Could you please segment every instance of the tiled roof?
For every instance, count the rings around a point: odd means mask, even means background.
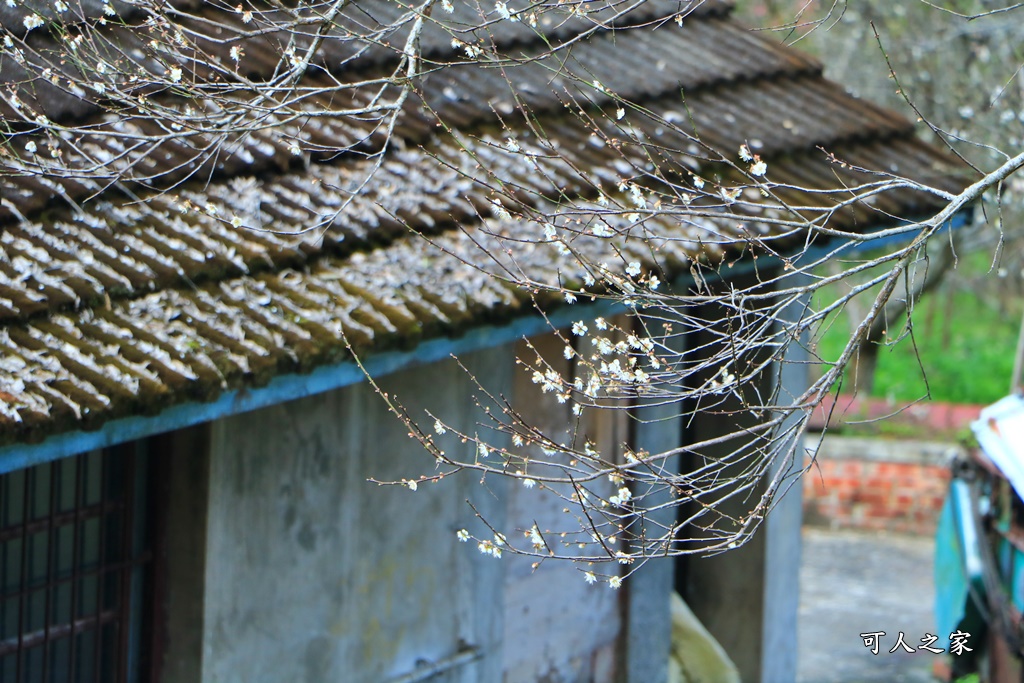
[[[363,352],[414,345],[417,341],[531,311],[534,302],[523,290],[489,274],[516,267],[540,283],[573,283],[575,260],[545,242],[541,225],[493,210],[495,177],[542,211],[568,197],[581,202],[620,194],[615,186],[657,161],[664,174],[680,179],[716,173],[712,150],[731,156],[746,142],[767,161],[779,198],[807,207],[836,201],[792,188],[833,189],[865,180],[857,166],[898,173],[953,192],[962,186],[949,158],[917,139],[908,120],[850,96],[823,78],[815,61],[733,23],[726,3],[658,0],[596,28],[592,17],[555,22],[546,36],[555,44],[580,40],[562,52],[557,72],[547,61],[528,60],[543,48],[525,22],[495,22],[488,29],[523,62],[499,69],[461,63],[428,75],[397,123],[394,142],[374,174],[375,159],[331,150],[375,151],[382,145],[378,122],[369,117],[324,117],[321,113],[356,104],[315,95],[297,105],[312,116],[229,139],[214,155],[195,161],[202,139],[167,140],[157,149],[127,149],[121,132],[153,124],[120,121],[79,97],[39,87],[19,94],[25,103],[36,97],[52,120],[89,121],[92,131],[63,148],[65,162],[84,170],[77,179],[25,175],[12,160],[0,174],[0,444],[33,440],[76,428],[92,429],[114,418],[158,410],[347,358],[346,342]],[[735,226],[662,217],[641,228],[659,240],[658,253],[626,231],[611,241],[582,235],[572,247],[637,260],[667,277],[743,236]],[[877,226],[933,209],[929,196],[902,190],[836,215],[833,227]],[[381,45],[352,61],[345,44],[326,42],[322,65],[303,84],[333,79],[332,63],[371,74],[396,53]],[[429,27],[422,39],[426,63],[460,62],[449,33]],[[384,21],[400,4],[391,0],[355,2],[349,27]],[[140,160],[116,186],[88,164],[125,157]],[[515,117],[517,95],[548,140],[540,140]],[[505,238],[517,240],[514,262],[487,257],[480,246],[502,255]],[[0,74],[10,84],[25,78],[17,63],[0,63]],[[210,3],[197,12],[212,21],[239,21]],[[608,91],[636,104],[621,121],[611,114],[618,106]],[[272,68],[254,43],[246,47],[255,70]],[[476,21],[459,10],[447,22],[462,29]],[[2,9],[0,25],[18,27],[18,11]],[[505,148],[510,134],[533,160]],[[139,38],[113,29],[127,51]],[[595,128],[582,125],[578,111],[595,112]],[[33,137],[27,133],[7,141],[20,151]],[[297,138],[308,155],[289,153]],[[831,164],[822,149],[849,163]]]

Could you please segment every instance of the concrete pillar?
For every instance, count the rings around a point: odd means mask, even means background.
[[[667,681],[671,639],[670,597],[674,587],[674,562],[667,558],[652,559],[632,574],[625,584],[624,621],[622,683],[663,683]],[[633,446],[655,454],[678,447],[680,432],[679,409],[677,403],[662,406],[642,408],[634,412],[640,421],[635,423]],[[664,527],[672,525],[675,515],[674,509],[666,508],[650,514],[642,527],[652,535],[662,536]],[[667,502],[670,497],[668,491],[660,491],[647,498],[646,505],[652,505]],[[667,472],[678,472],[678,455],[663,464]]]
[[[166,511],[161,517],[162,552],[155,562],[158,613],[154,618],[157,645],[154,649],[161,657],[153,666],[160,672],[159,679],[163,683],[193,683],[201,680],[204,621],[207,510],[209,493],[209,424],[151,437],[148,444],[153,456],[150,463],[158,469],[157,504]]]
[[[671,646],[672,625],[669,599],[675,588],[675,562],[667,557],[648,562],[631,575],[625,585],[623,651],[620,679],[621,683],[666,683]],[[680,402],[660,405],[640,406],[632,411],[632,435],[630,440],[634,449],[654,454],[666,452],[677,448],[682,444],[683,425]],[[645,537],[661,536],[666,528],[675,522],[675,508],[666,508],[654,512],[645,518],[642,527]],[[649,493],[645,506],[652,507],[669,501],[671,496],[668,490]],[[679,456],[673,456],[661,464],[667,476],[679,472]],[[676,352],[683,352],[682,335],[666,341],[673,345]]]

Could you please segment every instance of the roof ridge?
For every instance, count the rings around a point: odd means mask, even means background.
[[[145,139],[167,135],[145,119],[112,120],[108,117],[105,123],[91,127],[92,145],[97,150],[81,163],[88,169],[107,156],[113,161],[106,179],[94,171],[68,171],[54,179],[34,174],[30,167],[20,179],[7,183],[9,208],[0,207],[0,223],[42,210],[55,185],[74,202],[102,190],[102,183],[126,182],[127,187],[173,187],[190,176],[218,179],[279,168],[298,168],[302,160],[291,153],[301,139],[311,154],[338,155],[339,151],[371,154],[382,146],[374,120],[346,118],[342,126],[323,118],[314,126],[275,127],[272,122],[241,136],[230,136],[223,141],[211,133],[181,138],[175,135],[163,141],[159,149],[168,161],[159,161]],[[648,99],[678,88],[679,80],[689,78],[698,90],[704,77],[709,88],[732,82],[753,82],[758,78],[793,76],[821,66],[790,53],[786,60],[773,63],[767,57],[781,53],[774,44],[733,29],[729,21],[714,19],[688,23],[689,30],[674,29],[656,35],[675,48],[682,49],[690,39],[708,32],[725,32],[708,38],[742,42],[763,56],[755,75],[748,74],[742,58],[729,65],[731,80],[709,67],[685,69],[670,64],[655,80],[640,81],[618,72],[620,64],[601,56],[606,41],[617,40],[612,30],[599,33],[593,41],[575,46],[572,59],[592,58],[608,72],[599,74],[610,89],[628,100]],[[471,96],[452,100],[445,79],[458,78],[457,70],[424,76],[422,94],[430,109],[448,119],[463,116],[462,125],[477,125],[493,116],[494,97],[500,98],[504,82],[487,82],[492,98]],[[536,112],[559,109],[562,103],[550,94],[552,87],[580,90],[580,83],[539,63],[507,68],[526,83],[520,98]],[[403,115],[401,135],[413,143],[425,141],[433,132],[435,120],[410,108]],[[325,107],[358,108],[365,93],[351,91],[352,102],[338,102],[339,93],[330,92],[330,101],[304,99],[297,108],[319,113]],[[45,173],[46,156],[41,150],[49,141],[42,133],[19,145],[33,145],[41,154],[30,158]],[[140,135],[133,162],[126,162],[124,135],[134,130]],[[605,89],[585,93],[593,105],[611,101],[612,95]],[[142,169],[136,179],[117,180],[128,165]],[[72,164],[76,148],[72,148],[65,164]],[[590,88],[588,77],[582,83]]]
[[[583,36],[603,31],[640,27],[677,15],[707,17],[729,15],[732,3],[721,0],[612,0],[607,4],[580,15],[571,7],[546,9],[547,26],[543,29],[521,20],[490,19],[479,15],[480,10],[469,2],[455,3],[453,14],[432,14],[420,38],[425,62],[450,56],[452,35],[500,41],[505,49],[543,42],[546,49],[560,49],[561,45],[549,45],[551,40],[573,43]],[[48,3],[24,3],[13,7],[0,4],[0,30],[6,27],[11,36],[21,36],[31,52],[0,66],[0,81],[10,84],[29,79],[34,87],[18,90],[22,103],[40,106],[47,118],[59,123],[103,113],[103,92],[73,91],[59,84],[59,79],[38,79],[30,70],[41,71],[48,65],[60,74],[57,63],[64,64],[61,43],[52,34],[11,29],[5,24],[37,12],[53,20],[59,16]],[[358,57],[359,72],[369,74],[401,63],[404,51],[391,46],[402,42],[400,33],[381,43],[352,41],[358,48],[350,50],[346,41],[321,45],[321,57],[312,62],[306,74],[315,69],[335,75],[353,73],[350,51]],[[104,31],[109,41],[124,51],[136,51],[141,62],[151,61],[143,48],[148,41],[137,26],[126,22],[146,16],[136,4],[104,0],[77,0],[93,14],[73,15],[76,20],[69,22],[61,15],[61,28],[85,23],[79,19],[103,18],[108,7],[121,7],[125,12],[118,19],[90,29]],[[190,20],[203,20],[246,33],[259,24],[259,18],[243,18],[241,8],[189,0],[172,0],[169,14],[181,20],[186,29]],[[242,54],[255,51],[246,48],[262,47],[275,36],[275,31],[256,30],[253,35],[235,40],[204,40],[200,30],[192,36],[203,57],[181,65],[181,81],[185,82],[212,57],[219,57],[223,64],[233,63],[229,48],[239,48]],[[388,12],[410,13],[409,0],[365,0],[350,7],[352,15],[371,17],[384,9],[383,17],[370,20],[383,26]],[[276,57],[243,71],[248,77],[272,75],[277,65]],[[343,12],[337,33],[344,35],[360,25],[360,20]],[[280,5],[264,1],[256,15],[272,16],[284,11]],[[52,63],[27,64],[26,57],[52,57]],[[64,109],[46,110],[49,99],[63,101]],[[299,50],[309,37],[299,33],[294,49]],[[559,21],[552,22],[547,13],[565,14]],[[150,64],[158,74],[164,62]],[[196,10],[195,14],[182,13],[186,10]]]

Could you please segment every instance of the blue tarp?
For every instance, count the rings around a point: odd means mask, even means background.
[[[971,499],[968,484],[962,480],[954,478],[940,516],[936,537],[934,572],[935,576],[936,597],[935,610],[938,635],[945,643],[943,647],[949,648],[948,636],[958,629],[974,633],[977,625],[970,623],[978,617],[978,609],[969,609],[969,602],[973,590],[978,599],[984,599],[984,586],[982,562],[971,507]]]

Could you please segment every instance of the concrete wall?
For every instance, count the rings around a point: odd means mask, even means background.
[[[214,424],[210,467],[202,679],[206,683],[327,683],[381,683],[456,659],[464,648],[477,647],[482,659],[455,667],[433,681],[456,683],[500,680],[504,565],[456,541],[455,531],[464,527],[481,534],[485,531],[465,502],[467,497],[496,522],[502,522],[504,482],[488,480],[483,488],[473,476],[454,476],[439,484],[421,484],[418,490],[369,484],[367,478],[396,479],[434,473],[433,463],[423,449],[411,439],[368,385],[363,384],[233,418]],[[473,409],[473,387],[463,372],[451,361],[389,375],[384,387],[395,391],[412,416],[422,417],[424,407],[471,434],[480,415]],[[492,388],[507,392],[512,364],[510,348],[500,348],[464,357],[463,362]],[[447,449],[471,448],[451,437],[441,440]]]
[[[623,593],[602,584],[591,586],[571,563],[545,562],[535,569],[531,560],[506,554],[498,561],[456,541],[455,532],[462,527],[483,538],[489,534],[465,501],[468,497],[490,521],[510,531],[527,530],[535,523],[544,531],[563,528],[570,520],[562,511],[565,503],[540,487],[530,489],[498,478],[459,474],[437,484],[420,483],[417,491],[368,483],[367,478],[398,479],[434,473],[433,462],[366,384],[224,420],[212,428],[203,594],[201,670],[203,683],[363,682],[414,681],[434,664],[444,666],[470,645],[483,656],[428,680],[439,683],[610,683],[616,680]],[[473,401],[474,386],[453,361],[390,375],[383,384],[417,418],[426,407],[462,432],[474,434],[484,417]],[[514,400],[530,421],[550,429],[564,429],[569,421],[568,406],[559,406],[551,395],[542,396],[521,368],[513,371],[514,348],[504,347],[464,357],[461,361],[492,390]],[[627,436],[624,423],[595,413],[582,428],[604,444],[620,444]],[[450,433],[440,439],[445,450],[472,453],[473,444],[463,444]],[[563,344],[550,337],[534,340],[538,349],[550,349],[552,359],[561,358]]]
[[[527,558],[509,558],[505,582],[505,683],[613,683],[619,664],[616,658],[617,638],[621,630],[620,601],[624,592],[614,591],[602,582],[588,586],[579,567],[567,562],[545,561],[535,568]],[[577,508],[565,514],[566,502],[550,491],[514,485],[509,492],[508,511],[510,526],[526,530],[535,524],[554,543],[560,531],[579,530]],[[577,424],[567,404],[558,404],[552,394],[544,394],[530,379],[531,372],[519,367],[514,382],[514,402],[524,419],[550,435],[556,435]],[[603,453],[611,453],[626,437],[622,411],[588,411],[578,426],[580,434],[592,438]],[[567,377],[573,370],[563,356],[564,342],[550,334],[531,340],[532,349],[521,343],[517,349],[518,356],[528,360],[540,353],[550,365]],[[619,565],[608,565],[595,568],[599,572],[615,572]],[[572,548],[558,547],[560,553],[571,553]]]

